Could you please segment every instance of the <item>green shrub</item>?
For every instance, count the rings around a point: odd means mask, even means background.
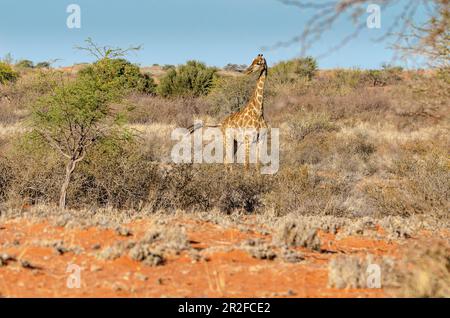
[[[383,73],[381,70],[369,70],[364,73],[365,75],[366,80],[370,85],[374,87],[379,86],[385,86],[387,83]]]
[[[117,76],[115,65],[124,65],[119,61],[105,58],[97,62],[74,81],[67,83],[61,82],[59,86],[53,90],[51,94],[45,95],[36,101],[32,108],[31,120],[32,130],[31,134],[36,143],[43,142],[47,144],[57,152],[65,163],[66,167],[65,179],[61,186],[60,208],[64,208],[66,204],[66,196],[72,175],[79,163],[84,160],[86,156],[96,144],[106,139],[127,136],[121,125],[124,118],[120,112],[112,110],[111,104],[120,102],[130,85],[129,81],[133,68],[120,68],[124,73]]]
[[[175,69],[176,68],[175,65],[167,64],[166,64],[162,66],[162,70],[167,71],[171,69]]]
[[[277,64],[270,69],[271,77],[276,81],[282,83],[286,83],[293,82],[299,79],[305,79],[310,80],[316,75],[317,69],[317,63],[315,59],[311,57],[307,57],[305,58],[300,58],[287,61],[283,61]]]
[[[208,67],[203,63],[195,61],[188,61],[187,64],[181,66],[176,69],[170,69],[166,75],[162,78],[157,90],[160,95],[165,97],[174,96],[197,96],[207,95],[213,83],[213,80],[217,71],[216,68]]]
[[[13,82],[17,80],[18,76],[18,73],[13,70],[10,65],[2,62],[0,62],[0,84],[5,84],[9,82]]]
[[[358,69],[347,70],[345,69],[339,69],[335,70],[333,75],[334,85],[338,88],[340,89],[345,88],[349,88],[353,89],[359,87],[363,81],[363,76],[364,72]]]
[[[122,58],[104,58],[81,70],[78,75],[81,77],[88,77],[95,78],[105,83],[107,82],[114,86],[120,87],[130,91],[135,91],[147,94],[155,94],[156,85],[152,77],[147,74],[141,74],[139,67]]]
[[[44,61],[46,62],[41,62],[37,63],[35,67],[38,68],[50,68],[51,66],[50,62],[48,62]]]
[[[28,60],[21,60],[16,63],[16,67],[21,68],[34,68],[34,63],[32,61]]]
[[[437,75],[436,73],[437,78],[438,78],[443,81],[447,84],[450,84],[450,67],[442,67],[437,70]]]

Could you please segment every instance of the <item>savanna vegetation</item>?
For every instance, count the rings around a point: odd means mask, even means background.
[[[59,204],[75,208],[111,206],[120,209],[140,209],[172,211],[178,209],[190,211],[218,209],[226,213],[237,211],[256,213],[347,216],[400,216],[427,215],[448,219],[450,187],[449,154],[448,83],[440,71],[421,70],[409,71],[389,66],[374,70],[319,70],[313,58],[298,59],[279,63],[270,69],[265,104],[266,117],[271,126],[281,128],[280,171],[272,176],[263,176],[253,171],[224,173],[222,165],[173,165],[169,163],[171,146],[170,133],[174,127],[188,127],[196,117],[209,122],[219,122],[223,117],[244,105],[254,85],[254,78],[228,71],[224,73],[194,61],[176,68],[169,68],[163,76],[155,79],[121,57],[103,57],[93,64],[84,66],[74,75],[55,69],[37,69],[23,71],[13,65],[2,63],[2,75],[0,120],[2,125],[0,166],[2,170],[0,196],[3,208],[28,204]]]

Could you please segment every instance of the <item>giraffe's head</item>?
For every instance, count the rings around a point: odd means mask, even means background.
[[[267,64],[265,59],[263,56],[263,54],[258,54],[258,55],[253,61],[251,65],[245,70],[245,74],[251,74],[251,73],[267,71]]]

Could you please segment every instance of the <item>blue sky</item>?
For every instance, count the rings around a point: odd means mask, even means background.
[[[179,64],[191,59],[200,60],[210,65],[222,66],[228,63],[248,64],[255,55],[260,52],[262,47],[271,45],[279,41],[287,40],[301,32],[307,19],[311,16],[311,12],[284,5],[275,0],[82,0],[42,0],[38,1],[12,0],[0,0],[0,58],[10,52],[15,59],[30,59],[36,62],[54,59],[61,59],[55,65],[66,65],[93,60],[86,53],[73,49],[77,45],[81,45],[87,37],[92,37],[98,44],[125,47],[132,45],[143,45],[142,50],[129,56],[129,59],[142,65],[161,64]],[[387,43],[374,43],[371,39],[381,35],[397,13],[396,7],[382,12],[382,29],[365,29],[359,37],[337,52],[319,60],[319,66],[323,68],[346,67],[377,68],[384,62],[390,62],[393,53],[388,47]],[[319,42],[315,45],[309,53],[315,55],[322,53],[352,31],[355,26],[347,19],[343,19]],[[299,54],[299,47],[295,44],[289,47],[264,52],[269,64],[294,57]],[[66,9],[71,2],[81,6],[81,29],[69,29],[66,25],[67,16]]]

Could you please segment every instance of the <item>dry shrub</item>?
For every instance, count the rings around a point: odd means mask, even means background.
[[[43,145],[37,146],[27,138],[16,141],[7,156],[11,165],[11,170],[13,178],[7,191],[9,200],[16,200],[18,204],[27,203],[37,204],[40,203],[45,204],[57,202],[61,185],[64,177],[64,165],[60,160],[58,154]]]
[[[276,258],[277,256],[276,252],[273,247],[262,240],[260,239],[249,239],[242,244],[241,247],[250,254],[253,258],[265,260],[272,260]]]
[[[353,89],[341,94],[330,88],[329,83],[318,80],[305,83],[286,84],[279,87],[272,87],[273,93],[268,96],[265,105],[268,120],[275,125],[279,125],[298,114],[300,121],[302,116],[308,116],[308,113],[315,114],[320,114],[332,123],[338,120],[345,120],[350,123],[358,121],[368,121],[381,120],[386,121],[391,119],[385,115],[392,113],[392,103],[396,101],[397,96],[382,88],[374,88],[360,87]]]
[[[166,259],[165,254],[172,253],[179,254],[181,251],[190,249],[190,245],[184,227],[181,226],[159,225],[147,232],[143,239],[133,244],[134,245],[129,251],[128,255],[134,260],[142,262],[147,265],[154,266],[163,265]]]
[[[157,166],[151,162],[146,158],[146,154],[140,151],[137,145],[121,145],[114,149],[109,145],[101,145],[88,156],[86,162],[80,165],[78,172],[74,177],[72,189],[69,193],[69,203],[71,206],[96,204],[101,206],[110,205],[117,208],[131,208],[138,209],[142,208],[147,196],[149,187],[151,183],[157,181]]]
[[[182,97],[168,99],[162,97],[139,94],[134,94],[127,99],[126,103],[131,104],[133,109],[129,115],[129,122],[132,124],[148,124],[159,123],[174,124],[178,127],[188,127],[193,124],[194,118],[203,116],[207,114],[209,109],[209,104],[205,102],[202,98]]]
[[[217,208],[226,213],[230,213],[236,211],[253,212],[262,206],[261,196],[270,189],[270,177],[243,171],[240,166],[236,166],[233,171],[226,173],[224,165],[207,165],[203,166],[181,165],[176,165],[168,168],[165,172],[161,174],[161,178],[158,182],[151,185],[148,203],[149,208],[154,211],[161,210],[165,210],[172,211],[178,209],[189,211],[206,211],[210,209]]]
[[[139,148],[133,145],[121,145],[101,144],[94,149],[74,173],[68,191],[68,203],[71,207],[94,206],[105,206],[109,205],[118,208],[141,208],[147,196],[149,185],[156,177],[155,167],[151,162],[145,159],[145,154],[139,151]],[[13,177],[9,183],[9,187],[6,192],[11,199],[18,196],[19,200],[35,204],[40,203],[53,203],[57,202],[62,181],[64,177],[64,166],[58,154],[42,145],[38,147],[29,143],[25,139],[23,143],[16,146],[8,155]]]
[[[358,177],[375,173],[376,168],[370,160],[376,151],[376,147],[374,142],[367,133],[362,130],[356,130],[349,133],[339,135],[334,140],[332,147],[332,156],[328,157],[325,168],[331,169],[338,172],[343,175],[347,175],[356,174]]]
[[[450,248],[448,242],[443,241],[439,241],[431,243],[427,241],[418,243],[411,247],[407,248],[399,270],[399,289],[393,289],[392,291],[395,296],[406,297],[450,297]]]
[[[273,238],[274,243],[278,245],[287,246],[302,247],[310,249],[317,251],[321,251],[321,241],[317,234],[318,234],[318,228],[312,226],[308,223],[301,223],[294,219],[288,218],[283,218],[276,227]]]
[[[408,216],[416,214],[421,214],[434,215],[440,217],[447,217],[450,209],[450,176],[449,161],[447,157],[431,153],[425,157],[419,158],[404,156],[394,161],[394,164],[391,169],[392,177],[386,180],[379,180],[375,182],[369,182],[365,185],[364,190],[369,199],[369,203],[374,206],[380,215],[395,215]]]
[[[222,77],[215,80],[211,91],[208,95],[207,99],[211,106],[210,114],[217,116],[223,116],[239,110],[248,102],[251,97],[255,84],[253,77],[247,76],[232,76],[228,77]]]
[[[422,128],[425,126],[433,126],[441,123],[448,124],[448,108],[450,96],[448,88],[448,83],[435,77],[428,78],[420,77],[401,85],[392,87],[391,98],[396,102],[392,104],[395,115],[395,122],[398,128],[412,130]]]
[[[10,184],[14,177],[12,173],[11,166],[11,164],[6,157],[0,156],[0,202],[4,202],[7,197]]]
[[[307,164],[316,165],[329,158],[333,155],[334,145],[336,138],[335,134],[326,132],[307,136],[300,142],[296,142],[294,141],[290,142],[289,147],[283,148],[281,150],[283,163],[299,165]]]
[[[328,285],[330,288],[347,289],[356,289],[367,288],[371,287],[368,283],[373,273],[370,265],[377,265],[380,270],[380,280],[381,288],[390,287],[396,284],[398,280],[394,260],[388,257],[377,257],[372,255],[368,255],[364,258],[357,256],[339,255],[332,258],[328,266]]]
[[[395,297],[450,297],[450,250],[448,242],[440,241],[435,241],[431,243],[427,242],[420,242],[408,247],[403,248],[403,257],[395,262],[392,258],[386,257],[378,257],[371,255],[365,257],[341,255],[334,257],[330,262],[328,268],[328,286],[332,288],[369,288],[367,283],[371,273],[369,266],[371,264],[378,265],[380,269],[381,287],[391,295]]]
[[[264,196],[264,203],[267,209],[278,215],[285,215],[291,212],[295,212],[304,215],[330,215],[341,216],[347,213],[342,205],[345,195],[349,191],[348,186],[343,179],[332,176],[319,175],[316,171],[305,166],[300,167],[292,166],[284,168],[275,175],[272,190]]]

